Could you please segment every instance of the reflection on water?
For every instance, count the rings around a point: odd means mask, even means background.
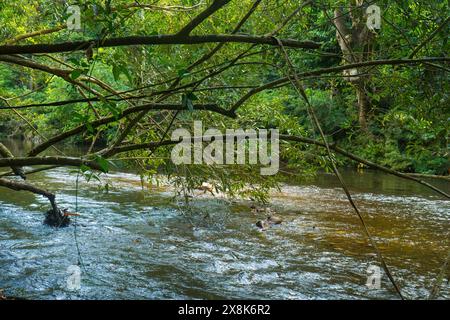
[[[173,201],[171,190],[153,188],[141,190],[140,178],[131,174],[117,173],[108,176],[114,185],[107,194],[92,184],[80,183],[77,224],[58,231],[42,225],[43,213],[49,206],[45,198],[0,188],[0,285],[9,295],[41,299],[148,299],[173,298],[204,299],[237,298],[300,299],[396,298],[387,277],[383,276],[381,290],[370,290],[365,286],[368,266],[377,262],[374,252],[362,234],[359,222],[333,177],[326,174],[320,175],[308,185],[285,185],[281,192],[275,193],[271,204],[286,222],[262,233],[253,225],[264,215],[251,213],[249,202],[232,203],[224,200],[201,197],[193,201],[189,214]],[[409,298],[426,298],[449,247],[448,239],[450,203],[415,184],[382,174],[345,172],[345,176],[374,236],[401,287]],[[66,168],[34,175],[32,180],[52,190],[59,190],[58,199],[61,206],[75,210],[75,175]],[[79,262],[75,238],[75,230],[82,260],[81,290],[73,293],[67,289],[67,268]],[[441,292],[441,297],[449,300],[450,294],[447,274]],[[442,180],[439,187],[449,189],[448,183]]]

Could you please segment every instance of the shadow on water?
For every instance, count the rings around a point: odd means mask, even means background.
[[[188,214],[172,200],[172,193],[169,189],[152,187],[142,190],[139,177],[128,173],[114,173],[104,177],[114,184],[107,194],[94,185],[81,182],[78,203],[80,216],[76,217],[76,234],[82,260],[81,287],[80,291],[69,291],[67,285],[68,267],[79,262],[75,236],[75,226],[57,230],[42,225],[43,214],[48,208],[47,200],[38,196],[0,189],[0,286],[8,295],[39,299],[179,299],[259,298],[278,299],[364,299],[397,298],[387,278],[383,276],[380,290],[369,289],[365,286],[368,266],[378,264],[373,251],[362,234],[359,222],[333,176],[323,173],[306,185],[285,185],[280,192],[274,193],[271,205],[285,219],[284,223],[265,232],[259,231],[254,224],[265,215],[251,213],[249,201],[235,203],[201,196],[194,200]],[[344,171],[344,175],[373,234],[402,289],[409,298],[426,298],[449,247],[448,238],[450,204],[422,187],[381,173]],[[57,191],[59,204],[74,210],[76,176],[67,169],[56,169],[34,175],[32,181]],[[447,275],[441,290],[441,298],[450,299],[450,292]],[[448,190],[449,184],[442,180],[440,187]]]

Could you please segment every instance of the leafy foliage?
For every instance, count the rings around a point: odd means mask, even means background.
[[[30,56],[26,58],[36,63],[68,72],[68,78],[13,64],[0,63],[0,96],[14,106],[47,103],[64,100],[99,98],[91,102],[75,102],[60,106],[26,108],[20,111],[23,118],[9,111],[0,111],[0,133],[13,135],[18,122],[25,132],[34,135],[36,129],[48,136],[85,124],[87,129],[83,134],[71,138],[70,142],[103,147],[113,144],[131,118],[119,118],[122,111],[133,105],[156,102],[167,93],[166,103],[182,103],[183,108],[172,123],[173,112],[150,112],[126,137],[125,144],[141,144],[169,137],[172,130],[199,119],[221,130],[228,128],[278,128],[280,133],[318,138],[305,105],[291,86],[284,86],[263,91],[249,99],[238,111],[238,119],[229,119],[217,114],[193,111],[195,103],[217,103],[220,108],[228,109],[251,88],[284,77],[288,68],[282,54],[276,47],[260,46],[238,43],[228,43],[198,67],[190,68],[191,64],[210,51],[215,45],[130,46],[109,48],[96,48],[92,51]],[[351,84],[338,74],[304,78],[306,92],[330,142],[375,162],[406,172],[446,174],[450,166],[448,148],[449,124],[448,68],[423,64],[412,66],[366,68],[372,76],[366,89],[370,104],[368,133],[361,132],[357,122],[356,97]],[[0,42],[25,44],[46,43],[139,35],[175,34],[208,5],[188,0],[177,2],[177,6],[185,6],[187,10],[174,10],[172,1],[161,1],[148,7],[132,6],[129,1],[78,0],[82,11],[82,32],[76,32],[64,28],[37,36],[18,37],[27,33],[64,26],[67,16],[65,1],[19,1],[0,2]],[[216,190],[234,195],[240,192],[265,201],[265,191],[277,185],[277,179],[263,179],[256,173],[259,168],[254,166],[226,166],[222,168],[205,166],[176,167],[168,159],[170,147],[153,150],[136,150],[125,153],[123,157],[131,159],[121,164],[137,166],[143,176],[152,177],[160,171],[174,177],[174,182],[189,191],[207,180],[213,182]],[[371,60],[404,58],[444,21],[449,5],[444,1],[386,1],[378,1],[383,13],[383,25],[377,36]],[[289,50],[289,54],[299,72],[337,66],[342,63],[335,29],[330,20],[333,8],[353,1],[322,1],[314,6],[308,6],[279,31],[278,37],[318,41],[323,45],[319,51]],[[238,33],[260,35],[269,34],[299,6],[298,1],[263,1]],[[281,153],[284,170],[293,171],[305,177],[311,176],[318,168],[328,168],[323,151],[314,146],[283,142]],[[252,5],[252,0],[231,3],[210,17],[194,30],[193,34],[229,34]],[[445,56],[448,52],[448,25],[421,49],[416,56]],[[91,122],[105,116],[114,116],[117,120],[99,127],[92,127]],[[96,161],[106,173],[110,168],[107,160],[97,156]],[[170,94],[174,80],[183,89]],[[138,99],[118,99],[125,94],[142,97]],[[355,165],[346,160],[339,158],[340,165]],[[34,130],[24,122],[23,117],[33,124]],[[172,124],[167,135],[162,134]]]

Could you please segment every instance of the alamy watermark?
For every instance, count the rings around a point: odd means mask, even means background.
[[[171,137],[172,141],[180,141],[172,150],[171,159],[175,165],[186,164],[228,165],[237,164],[259,164],[263,166],[260,170],[261,175],[273,175],[277,173],[279,169],[279,134],[278,129],[261,129],[257,131],[253,129],[227,129],[224,135],[219,129],[211,128],[203,132],[203,125],[202,121],[194,121],[194,131],[193,136],[187,129],[181,128],[174,130]],[[208,146],[204,147],[204,142],[209,142]],[[248,152],[248,163],[246,160]]]
[[[381,278],[382,276],[380,267],[375,265],[370,265],[367,269],[367,275],[368,273],[366,285],[369,289],[380,289],[381,287]]]
[[[69,5],[67,9],[67,14],[69,15],[66,22],[67,28],[68,30],[73,31],[81,31],[81,10],[79,6],[77,5]]]
[[[75,265],[70,265],[67,269],[66,274],[67,272],[68,276],[66,280],[67,289],[71,291],[73,291],[80,290],[81,286],[81,270],[79,266]]]
[[[366,24],[367,28],[370,30],[380,29],[381,27],[381,11],[380,7],[374,4],[368,6],[366,10],[367,17]]]

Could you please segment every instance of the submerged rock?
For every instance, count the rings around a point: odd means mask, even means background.
[[[272,224],[281,224],[283,222],[282,218],[276,215],[271,215],[267,217],[267,221]]]
[[[252,205],[253,206],[250,206],[251,211],[254,215],[255,214],[263,212],[266,212],[266,209],[265,208],[261,208],[254,205]]]
[[[257,221],[256,224],[257,227],[264,231],[268,229],[269,227],[270,229],[270,225],[267,220],[259,220],[261,221]]]
[[[259,228],[263,231],[267,230],[268,229],[273,225],[281,224],[283,221],[281,217],[274,215],[270,215],[264,220],[260,220],[256,222],[256,226]]]
[[[70,219],[68,215],[66,215],[66,210],[62,211],[58,209],[56,213],[55,210],[51,209],[47,211],[46,216],[44,220],[44,224],[49,226],[56,227],[67,227],[70,223]]]

